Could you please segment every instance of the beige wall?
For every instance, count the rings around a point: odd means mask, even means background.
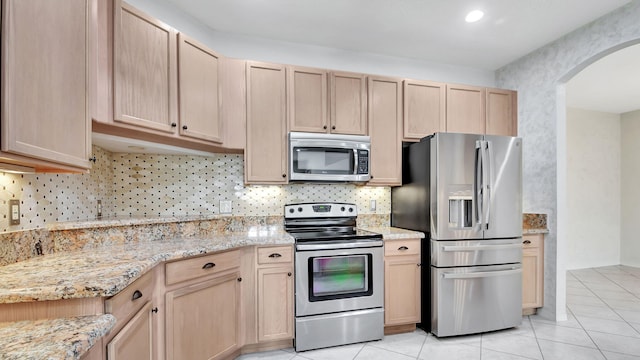
[[[622,166],[621,199],[621,216],[622,220],[621,229],[621,264],[635,266],[640,266],[640,246],[638,224],[640,221],[640,111],[629,112],[621,115],[621,129],[622,153],[621,162]]]
[[[567,109],[567,187],[568,209],[567,269],[575,269],[620,264],[621,224],[620,220],[621,198],[621,128],[620,115],[579,109]],[[640,147],[637,146],[635,154],[639,154]],[[640,161],[637,168],[640,170]]]

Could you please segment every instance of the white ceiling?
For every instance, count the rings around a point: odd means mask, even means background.
[[[166,0],[214,30],[257,37],[372,53],[376,53],[487,70],[495,70],[625,4],[631,0],[368,0]],[[469,24],[464,21],[465,14],[474,9],[485,11],[485,17],[477,23]]]

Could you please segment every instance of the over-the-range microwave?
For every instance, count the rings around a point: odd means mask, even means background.
[[[293,132],[289,132],[289,171],[290,181],[346,182],[365,182],[370,180],[369,162],[370,156],[370,136]]]

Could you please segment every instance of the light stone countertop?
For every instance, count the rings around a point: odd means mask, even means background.
[[[382,234],[385,241],[392,240],[412,239],[419,238],[424,238],[425,234],[421,232],[409,230],[393,227],[367,227],[362,229],[369,231]]]
[[[89,316],[57,319],[11,322],[0,323],[0,360],[38,360],[42,359],[57,360],[78,359],[88,351],[97,341],[111,330],[116,322],[115,317],[109,314]]]
[[[88,297],[107,297],[115,295],[143,274],[162,262],[246,246],[294,244],[294,239],[278,226],[256,226],[239,233],[215,235],[209,238],[188,237],[106,246],[94,249],[51,254],[0,267],[0,304]],[[116,320],[111,314],[104,315],[7,323],[0,323],[0,353],[3,359],[78,359],[88,351],[95,342],[111,330]],[[381,233],[385,240],[422,237],[422,233],[390,227],[367,228],[367,230]]]

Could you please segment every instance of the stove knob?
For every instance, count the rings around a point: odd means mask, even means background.
[[[350,213],[354,211],[353,208],[350,207],[348,210]]]
[[[302,207],[298,207],[297,211],[298,209],[298,212],[302,212],[303,210],[303,208]]]
[[[294,213],[295,210],[292,208],[290,208],[289,211],[290,213]]]
[[[345,207],[341,207],[340,211],[341,210],[343,212],[346,210]]]

